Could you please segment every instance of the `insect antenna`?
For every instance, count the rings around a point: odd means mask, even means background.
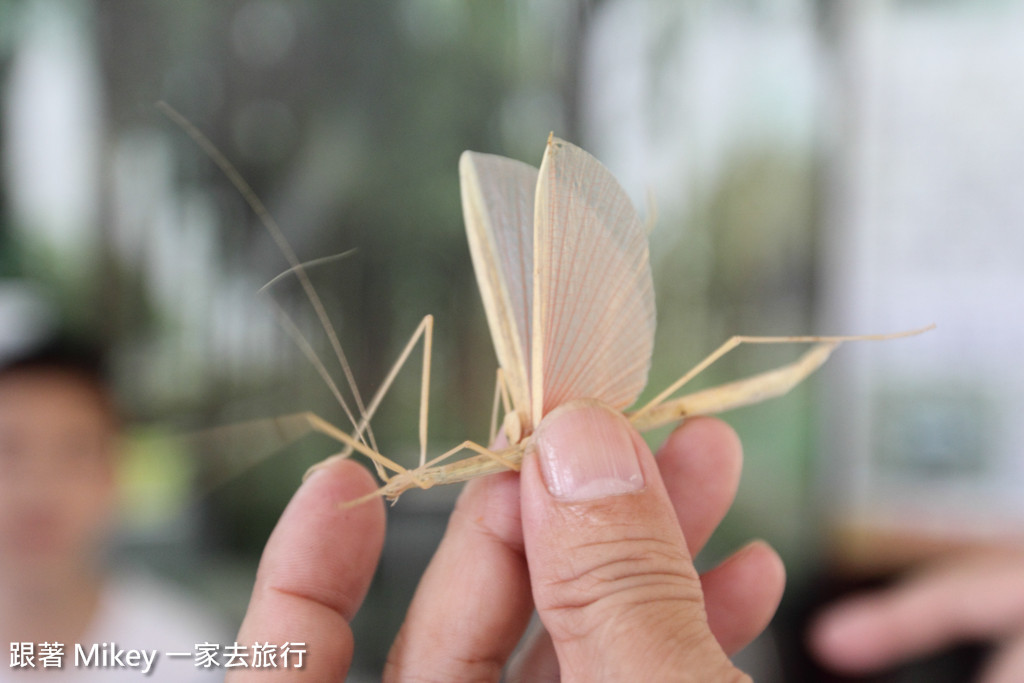
[[[356,249],[350,249],[343,252],[306,261],[290,267],[277,275],[261,287],[258,291],[261,294],[268,290],[286,277],[295,274],[298,270],[307,271],[311,268],[339,260],[355,253]]]
[[[156,103],[156,108],[183,130],[220,169],[248,204],[267,231],[290,266],[288,273],[293,271],[310,303],[340,365],[360,415],[365,416],[366,410],[349,363],[320,298],[310,280],[304,264],[300,261],[271,214],[248,183],[231,163],[208,138],[181,114],[162,99]],[[334,392],[344,411],[355,428],[363,420],[357,420],[340,392]],[[371,430],[367,424],[365,432],[374,451],[378,450]],[[277,307],[281,315],[288,319],[291,328],[297,328],[284,311]],[[314,365],[323,365],[318,361]]]

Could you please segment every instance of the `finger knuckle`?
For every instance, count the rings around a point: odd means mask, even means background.
[[[537,608],[565,626],[564,637],[586,637],[595,629],[608,625],[631,623],[637,615],[651,616],[661,613],[667,618],[703,608],[699,580],[695,573],[686,571],[687,565],[682,550],[674,544],[650,536],[630,539],[612,538],[583,543],[566,551],[572,556],[564,573],[535,588]]]

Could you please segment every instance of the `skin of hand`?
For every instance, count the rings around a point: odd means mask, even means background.
[[[450,519],[446,534],[422,579],[384,670],[384,681],[498,681],[535,608],[543,625],[508,669],[508,680],[602,681],[607,680],[749,681],[727,658],[747,644],[767,625],[781,598],[785,571],[777,555],[765,543],[753,542],[701,577],[691,559],[702,547],[731,504],[739,479],[743,451],[733,430],[714,418],[694,418],[673,432],[655,458],[622,415],[593,401],[575,401],[552,411],[536,429],[535,446],[525,456],[521,474],[505,473],[468,482]],[[341,680],[350,665],[354,645],[348,624],[367,590],[383,542],[384,512],[381,500],[346,510],[337,505],[373,490],[370,475],[355,463],[342,461],[321,469],[300,488],[268,542],[238,642],[306,642],[307,660],[302,674],[308,680]],[[295,677],[295,670],[267,670],[268,679]]]
[[[818,617],[809,632],[810,648],[822,662],[835,669],[852,674],[872,672],[943,648],[957,642],[989,640],[1002,643],[978,679],[984,683],[1013,683],[1024,679],[1024,548],[1008,548],[1004,550],[980,550],[938,560],[917,571],[893,587],[847,599],[829,608]]]

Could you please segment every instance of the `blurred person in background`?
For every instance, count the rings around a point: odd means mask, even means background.
[[[47,343],[0,364],[0,642],[10,653],[10,667],[0,667],[0,681],[25,668],[71,680],[106,680],[115,666],[75,666],[76,643],[88,651],[95,645],[115,643],[118,648],[157,650],[158,656],[147,675],[152,680],[187,680],[198,675],[208,680],[211,672],[196,669],[191,658],[173,661],[163,656],[167,651],[190,652],[198,642],[215,641],[226,632],[217,619],[156,580],[144,576],[110,571],[107,552],[115,521],[120,421],[114,397],[104,374],[101,354],[94,349],[62,340]],[[61,643],[63,654],[61,669],[42,666],[43,643]]]
[[[961,552],[925,563],[891,587],[850,597],[832,605],[819,615],[810,632],[810,645],[816,656],[829,667],[849,675],[864,675],[882,671],[963,643],[991,642],[996,645],[978,680],[984,683],[1018,683],[1024,680],[1024,546]]]

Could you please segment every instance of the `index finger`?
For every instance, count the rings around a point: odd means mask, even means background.
[[[382,549],[385,525],[383,501],[373,500],[349,509],[342,509],[340,504],[372,492],[376,487],[371,475],[363,468],[350,460],[340,460],[318,469],[298,490],[273,531],[261,559],[250,604],[236,642],[243,647],[267,643],[278,647],[290,643],[305,650],[302,671],[309,680],[340,680],[350,667],[353,650],[353,638],[349,623],[366,594]],[[263,671],[268,681],[296,673],[277,661],[277,665]],[[244,677],[248,668],[229,669],[227,680]]]

